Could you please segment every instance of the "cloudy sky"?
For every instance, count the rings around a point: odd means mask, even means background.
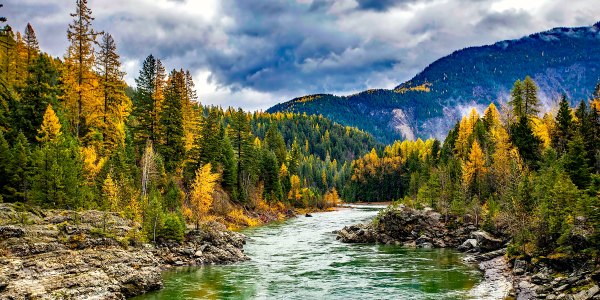
[[[162,59],[168,68],[190,69],[194,75],[199,96],[204,104],[233,105],[252,110],[268,108],[272,105],[301,95],[319,93],[349,94],[369,88],[391,88],[409,79],[436,59],[464,47],[487,44],[500,40],[518,38],[524,35],[560,26],[588,26],[600,20],[600,6],[593,0],[278,0],[88,0],[95,19],[94,28],[111,33],[116,39],[128,83],[133,85],[143,59],[151,53]],[[55,56],[63,56],[67,46],[66,29],[75,7],[75,0],[4,0],[1,15],[5,15],[13,27],[22,31],[28,21],[35,27],[42,49]]]

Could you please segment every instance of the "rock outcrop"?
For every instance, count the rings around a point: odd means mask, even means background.
[[[183,243],[162,243],[157,246],[139,242],[141,235],[137,226],[117,214],[94,211],[41,210],[34,207],[0,204],[0,299],[123,299],[161,288],[162,284],[161,272],[164,268],[172,266],[193,266],[197,265],[234,262],[248,259],[243,253],[245,238],[242,234],[228,231],[217,223],[207,225],[201,230],[193,230],[187,233]]]
[[[562,266],[561,270],[553,269],[545,262],[538,260],[535,264],[521,260],[508,261],[505,254],[508,238],[501,238],[479,229],[472,224],[464,224],[456,221],[444,222],[439,214],[429,209],[417,210],[402,206],[386,208],[372,223],[347,226],[337,232],[337,240],[348,243],[376,243],[391,244],[425,248],[440,248],[451,247],[470,254],[464,259],[468,262],[476,263],[484,273],[484,280],[471,290],[471,296],[477,299],[503,299],[509,296],[515,299],[564,299],[577,300],[600,299],[600,272],[597,267],[585,264],[578,266]],[[568,276],[559,275],[568,270]]]
[[[444,248],[448,247],[455,248],[461,247],[466,251],[479,252],[496,250],[503,246],[503,241],[477,229],[473,224],[462,224],[455,221],[445,222],[440,214],[430,209],[416,210],[402,205],[395,208],[388,208],[381,213],[373,223],[347,226],[337,232],[337,240],[348,243],[374,243],[393,244],[426,248]]]

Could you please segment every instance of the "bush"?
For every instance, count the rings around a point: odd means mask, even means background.
[[[181,242],[184,240],[184,236],[186,228],[185,223],[183,220],[183,217],[176,213],[167,213],[164,220],[164,224],[160,231],[159,236],[163,239],[167,241],[174,241]]]

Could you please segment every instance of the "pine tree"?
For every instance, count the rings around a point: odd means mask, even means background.
[[[124,145],[125,137],[125,130],[124,121],[130,106],[129,98],[125,94],[126,83],[123,80],[124,72],[120,71],[121,64],[116,49],[116,44],[111,34],[105,33],[102,38],[96,64],[99,76],[99,82],[103,100],[102,113],[103,124],[102,133],[105,148],[110,152],[119,147]]]
[[[539,100],[537,95],[538,91],[538,87],[537,86],[531,77],[527,76],[523,82],[523,90],[524,102],[523,111],[524,115],[529,117],[536,116],[539,112]]]
[[[51,60],[45,53],[37,57],[29,68],[29,75],[22,93],[21,102],[14,110],[16,115],[14,122],[20,130],[22,130],[29,141],[35,141],[35,137],[43,119],[44,112],[50,104],[56,105],[58,101],[57,98],[59,94],[58,77],[58,73]]]
[[[585,149],[583,140],[580,135],[576,135],[568,144],[568,150],[564,157],[564,161],[565,169],[572,181],[578,188],[583,190],[586,189],[590,181],[590,172],[589,163],[587,157],[587,153]]]
[[[278,162],[277,164],[286,163],[286,159],[287,153],[285,142],[275,123],[271,123],[266,133],[265,138],[265,145],[266,149],[274,152]]]
[[[3,132],[0,129],[0,195],[6,196],[10,193],[5,189],[9,186],[10,182],[11,173],[10,172],[10,164],[12,161],[12,154],[10,148],[10,146],[4,136]]]
[[[39,44],[34,30],[30,23],[28,23],[25,29],[24,34],[24,40],[26,48],[27,54],[26,62],[26,66],[30,66],[31,63],[35,58],[39,51]]]
[[[298,173],[298,171],[301,159],[301,150],[296,138],[295,138],[292,144],[289,156],[288,168],[290,175],[293,175]]]
[[[524,116],[526,115],[525,110],[525,104],[524,93],[523,88],[524,90],[523,84],[519,79],[514,84],[511,93],[511,99],[508,104],[512,107],[512,111],[515,117],[518,121]]]
[[[559,154],[563,154],[567,150],[567,146],[568,142],[572,139],[573,125],[573,120],[570,107],[565,95],[563,95],[559,103],[559,109],[556,118],[556,127],[552,135],[552,146],[556,149]]]
[[[40,128],[38,131],[38,136],[36,137],[37,141],[42,143],[51,142],[55,141],[61,134],[61,125],[58,118],[55,113],[53,109],[51,104],[49,104],[44,114],[42,123]]]
[[[500,115],[500,114],[494,103],[491,103],[485,111],[484,113],[483,122],[485,126],[486,130],[490,131],[490,130],[498,127],[501,126]]]
[[[240,108],[236,112],[231,108],[231,122],[228,131],[228,135],[231,141],[236,155],[237,165],[237,189],[238,195],[244,203],[248,198],[248,192],[243,185],[241,181],[247,181],[257,172],[254,172],[255,165],[253,149],[253,138],[249,121],[247,115]]]
[[[262,158],[261,175],[261,179],[264,184],[263,196],[267,201],[272,202],[280,201],[282,197],[281,183],[279,177],[279,171],[277,159],[275,155],[272,151],[268,150],[263,150]]]
[[[522,118],[516,123],[511,125],[510,135],[511,141],[517,148],[521,157],[528,166],[535,169],[538,167],[538,163],[541,157],[541,149],[542,141],[534,134],[528,118]]]
[[[155,142],[160,142],[160,118],[164,99],[165,79],[165,71],[160,60],[156,59],[153,55],[149,55],[145,60],[138,76],[135,80],[137,86],[134,97],[133,113],[136,123],[134,124],[135,134],[135,139],[138,146],[144,145],[146,140],[149,139]]]
[[[5,199],[11,202],[27,202],[27,196],[30,180],[30,176],[31,154],[29,149],[29,145],[25,136],[21,131],[17,137],[12,150],[11,160],[8,161],[9,167],[9,178],[10,183],[7,187],[8,194],[6,195]]]
[[[185,147],[183,121],[182,100],[185,96],[185,88],[184,75],[183,71],[179,71],[173,70],[170,75],[164,94],[164,101],[161,113],[160,120],[161,146],[160,151],[165,159],[167,170],[173,171],[183,159],[185,154]]]
[[[87,132],[82,127],[86,125],[86,114],[96,110],[96,101],[93,88],[95,77],[92,71],[95,62],[94,55],[94,47],[97,35],[101,34],[94,31],[91,24],[94,19],[91,10],[88,6],[87,0],[76,0],[76,12],[71,14],[73,21],[68,27],[67,36],[70,44],[65,59],[68,71],[66,80],[67,84],[73,84],[73,91],[67,95],[69,108],[73,109],[75,116],[72,117],[72,123],[74,124],[76,137],[84,136]]]

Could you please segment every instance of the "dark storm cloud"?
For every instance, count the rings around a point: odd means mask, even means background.
[[[492,6],[511,0],[264,0],[257,1],[237,0],[118,0],[89,0],[95,16],[94,28],[112,33],[128,72],[128,81],[132,83],[144,58],[151,53],[163,60],[168,68],[188,68],[193,72],[207,74],[208,85],[221,98],[249,108],[265,108],[277,101],[304,94],[326,92],[347,93],[373,87],[390,88],[410,78],[434,60],[463,47],[492,43],[498,40],[508,39],[557,26],[577,26],[594,24],[600,9],[593,6],[593,0],[582,0],[565,7],[549,0],[529,11],[509,7],[498,9]],[[29,20],[36,29],[42,48],[56,56],[62,56],[67,46],[66,31],[75,0],[5,0],[0,15],[7,15],[12,26],[22,31]],[[211,9],[212,14],[203,15],[204,9]]]

